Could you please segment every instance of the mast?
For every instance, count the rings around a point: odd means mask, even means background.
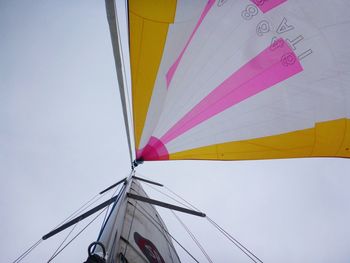
[[[145,201],[140,201],[132,197],[138,196],[148,201],[149,198],[138,181],[134,176],[133,170],[125,183],[119,194],[120,198],[113,208],[105,224],[102,226],[100,235],[98,239],[98,243],[103,245],[96,246],[94,253],[105,258],[107,263],[118,262],[124,262],[145,263],[149,262],[162,263],[178,263],[180,260],[177,254],[168,231],[163,221],[153,205]]]
[[[110,32],[115,64],[119,89],[121,102],[122,106],[124,123],[125,127],[128,144],[130,160],[132,167],[132,163],[134,159],[130,128],[129,123],[127,102],[127,98],[125,90],[125,85],[126,77],[123,73],[123,69],[124,65],[122,55],[121,41],[118,22],[116,8],[116,4],[114,0],[105,0],[106,10],[109,27]]]
[[[152,204],[132,198],[129,196],[142,198],[145,200],[150,200],[140,184],[134,176],[135,172],[134,168],[142,162],[142,160],[134,160],[133,148],[131,141],[131,134],[129,124],[128,112],[125,82],[126,78],[123,71],[123,62],[121,46],[121,41],[115,0],[105,0],[107,16],[111,37],[120,94],[129,149],[130,158],[132,170],[119,193],[119,197],[112,209],[106,221],[102,227],[98,239],[99,246],[95,246],[93,252],[102,257],[106,257],[106,262],[156,262],[154,263],[169,262],[176,263],[180,261],[164,223]]]

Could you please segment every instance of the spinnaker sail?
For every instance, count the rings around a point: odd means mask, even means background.
[[[348,13],[350,2],[345,0],[326,1],[268,0],[199,0],[195,1],[179,0],[129,0],[129,36],[135,145],[138,159],[147,160],[179,160],[184,159],[239,160],[305,157],[350,157],[350,112],[349,103],[350,95],[349,82],[350,54],[348,46],[350,33]]]
[[[149,0],[129,0],[127,5],[132,99],[132,119],[127,109],[127,97],[126,72],[117,18],[116,0],[106,0],[107,17],[109,24],[132,166],[131,176],[106,189],[107,191],[122,183],[121,191],[110,199],[64,223],[43,237],[14,261],[19,262],[44,240],[51,237],[113,203],[113,207],[102,227],[98,240],[89,246],[89,257],[86,262],[94,262],[95,257],[101,262],[120,263],[176,263],[180,262],[169,233],[153,204],[184,212],[188,209],[150,199],[134,176],[136,166],[143,161],[196,159],[201,160],[248,160],[309,157],[350,157],[350,54],[349,50],[350,34],[349,20],[350,0],[321,1],[317,0]],[[207,218],[221,233],[254,262],[262,262],[260,259],[211,219]],[[81,231],[60,250],[66,238],[48,261],[53,259],[91,223],[95,220],[97,216]],[[205,213],[193,211],[189,213],[205,217]]]

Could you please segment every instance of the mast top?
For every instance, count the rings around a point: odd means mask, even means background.
[[[139,167],[139,165],[144,163],[144,160],[141,158],[137,159],[135,159],[132,163],[131,169],[132,169],[133,172],[138,165]]]

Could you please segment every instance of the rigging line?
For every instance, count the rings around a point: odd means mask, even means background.
[[[258,262],[263,263],[263,261],[259,258],[252,252],[242,244],[225,230],[214,221],[210,218],[207,215],[207,220],[227,238],[245,254],[251,259],[255,262],[260,261]],[[176,193],[166,186],[164,184],[164,188],[179,198],[184,202],[194,209],[198,211],[200,211],[200,210]],[[255,259],[251,258],[254,257]]]
[[[102,227],[106,222],[107,218],[110,211],[109,210],[111,209],[109,209],[111,205],[111,204],[107,206],[107,209],[103,220]],[[118,193],[121,189],[121,187],[117,186],[117,187],[113,193],[110,198],[114,197],[117,192],[118,190]]]
[[[105,195],[105,193],[101,195],[100,194],[97,194],[90,199],[79,208],[75,211],[69,216],[55,227],[56,228],[57,228],[62,225],[73,217],[81,212],[85,211],[87,209],[95,203]],[[44,240],[42,238],[35,243],[29,248],[24,252],[17,258],[13,261],[13,263],[17,263],[20,262],[30,253]],[[97,197],[99,196],[100,195],[100,196],[97,200],[93,201]],[[90,204],[88,203],[93,202]],[[76,226],[75,224],[74,228]],[[67,238],[69,236],[68,234]]]
[[[131,110],[132,108],[132,104],[131,106],[132,101],[130,98],[129,90],[128,79],[126,73],[125,59],[124,58],[123,46],[121,43],[121,39],[119,40],[120,46],[121,56],[123,71],[124,78],[125,82],[126,90],[126,97],[128,105],[128,111],[129,119],[131,123],[131,127],[133,127],[133,118]],[[125,11],[127,21],[128,19],[128,12],[127,7],[128,3],[126,0],[125,5]],[[116,16],[117,26],[118,32],[120,32],[120,28],[119,23],[118,16]],[[128,43],[128,47],[129,45],[129,41],[127,41]],[[128,31],[127,29],[127,35],[129,32]],[[131,90],[130,90],[131,92],[133,91]]]
[[[199,212],[200,210],[180,196],[180,195],[177,194],[165,185],[162,186],[169,191],[171,193],[183,201],[184,203],[181,202],[177,200],[169,195],[168,195],[160,190],[152,187],[153,189],[159,192],[175,201],[180,204],[188,208],[191,208]],[[152,180],[152,179],[140,174],[138,171],[138,175],[147,179]],[[151,187],[152,186],[148,185],[149,186]]]
[[[125,91],[124,90],[123,75],[121,55],[121,50],[120,33],[119,28],[117,22],[117,18],[116,9],[113,1],[105,0],[106,6],[107,17],[109,25],[110,31],[113,50],[115,64],[117,75],[117,79],[119,88],[120,98],[122,106],[124,122],[127,138],[129,149],[129,153],[130,161],[131,165],[133,161],[133,155],[131,143],[130,129],[128,119]]]
[[[58,256],[62,251],[76,239],[80,234],[96,220],[106,209],[105,207],[101,212],[92,219],[88,224],[73,237],[67,244],[63,247],[53,256],[47,261],[47,263],[51,262],[54,258]]]
[[[176,218],[184,228],[191,238],[195,243],[207,260],[211,263],[213,263],[211,259],[203,247],[194,235],[184,223],[185,222],[181,221],[179,217],[177,217],[175,213],[171,210],[171,211]]]
[[[263,261],[259,258],[252,252],[242,244],[229,233],[219,225],[213,220],[210,218],[208,217],[206,218],[216,226],[231,239],[235,241],[237,243],[244,249],[253,256],[260,262],[263,263]]]
[[[78,214],[83,212],[87,210],[90,207],[100,200],[100,199],[104,197],[106,193],[104,193],[101,195],[95,200],[89,204],[87,203],[82,207],[80,208],[76,211],[59,225],[56,228],[62,225],[73,217],[78,215]]]
[[[181,202],[169,195],[160,190],[155,187],[152,187],[154,186],[147,184],[143,184],[146,185],[156,191],[160,193],[165,196],[166,196],[171,199],[180,204],[183,206],[188,207],[186,208],[191,208],[191,207],[182,202]]]
[[[98,240],[99,240],[109,219],[117,205],[118,203],[120,210],[121,204],[122,206],[121,202],[124,202],[126,194],[125,192],[130,190],[132,182],[133,184],[132,177],[135,173],[134,169],[131,169],[130,173],[125,182],[121,187],[118,194],[119,197],[113,206],[105,223],[101,229],[100,236],[99,234]],[[115,234],[114,238],[113,239],[112,245],[107,253],[112,253],[115,249],[117,241],[117,238],[118,234]],[[125,209],[124,216],[126,215],[126,211]],[[122,232],[118,235],[121,237]],[[123,196],[123,199],[120,198]],[[126,204],[126,208],[127,210],[127,206]]]
[[[16,263],[20,262],[30,253],[44,240],[42,238],[36,242],[30,247],[25,251],[18,257],[12,262],[14,263]]]
[[[200,211],[200,209],[199,209],[187,201],[179,195],[177,194],[169,188],[166,186],[163,187],[166,189],[177,197],[179,198],[189,206],[195,210],[198,211]]]
[[[75,211],[69,216],[60,223],[54,228],[56,228],[62,225],[68,221],[73,217],[79,213],[83,210],[87,208],[92,205],[87,206],[89,203],[93,201],[93,200],[99,196],[99,194],[96,194],[95,196],[90,199],[79,208]]]
[[[80,214],[78,213],[82,213],[88,209],[88,208],[97,203],[97,201],[98,201],[107,195],[107,193],[113,188],[106,190],[105,190],[94,196],[91,200],[86,203],[80,208],[76,211],[67,219],[63,222],[69,221],[67,220],[70,219],[74,216]],[[114,196],[120,185],[118,185],[113,193],[111,199]],[[91,201],[98,196],[98,198],[92,202]],[[89,204],[90,201],[91,203]],[[119,189],[121,189],[120,187]],[[62,226],[62,223],[61,224]]]
[[[141,206],[140,206],[142,209],[149,217],[146,216],[140,209],[136,208],[142,214],[149,220],[154,222],[160,226],[163,230],[165,232],[183,249],[192,259],[199,263],[199,262],[184,246],[172,235],[170,233],[164,226],[155,219],[154,219],[152,215],[151,215]],[[160,229],[157,226],[158,230]],[[172,246],[173,248],[173,245]]]
[[[141,206],[139,207],[145,212],[142,212],[137,206],[136,208],[139,212],[149,220],[152,222],[152,221],[160,226],[163,230],[167,234],[185,251],[195,262],[199,263],[199,261],[176,239],[175,238],[170,232],[161,225],[158,221],[154,219],[152,215],[151,215]],[[158,230],[161,230],[158,228],[157,226]],[[135,206],[132,204],[131,204],[131,205]]]
[[[214,221],[210,218],[207,215],[207,220],[216,228],[233,243],[243,252],[255,262],[260,261],[258,262],[263,263],[263,261],[247,248],[231,235]],[[254,257],[256,260],[255,260],[252,258],[250,256]],[[251,255],[249,256],[248,254],[250,254]]]
[[[68,238],[74,230],[78,224],[79,222],[75,224],[70,231],[66,236],[64,239],[55,251],[50,258],[48,262],[50,262],[51,258],[52,260],[54,256],[57,252],[63,245]]]
[[[213,261],[212,260],[198,240],[190,230],[181,219],[177,216],[173,210],[170,210],[175,217],[180,223],[184,228],[188,234],[189,234],[191,238],[196,244],[208,261],[208,262],[213,263]]]
[[[84,212],[86,210],[94,204],[99,200],[105,196],[108,191],[105,192],[101,194],[102,193],[99,193],[97,194],[90,199],[79,208],[75,211],[69,216],[59,224],[54,228],[57,228],[65,223],[80,213]],[[94,200],[95,199],[97,200]]]
[[[118,194],[118,198],[113,205],[105,221],[102,225],[100,229],[99,235],[98,236],[97,241],[100,241],[101,238],[104,231],[105,231],[105,227],[106,227],[111,216],[114,211],[114,210],[119,203],[120,202],[120,198],[122,195],[122,191],[126,188],[122,188]],[[111,250],[106,253],[108,253],[113,250],[115,246],[115,242],[117,234],[116,236],[115,234],[112,245]],[[94,250],[95,252],[96,247],[95,245]]]
[[[112,214],[118,203],[119,203],[122,196],[124,192],[127,188],[127,185],[130,179],[134,173],[134,172],[132,169],[130,173],[127,177],[125,181],[121,186],[118,193],[118,197],[114,203],[108,215],[104,224],[102,224],[97,240],[99,241],[106,226],[109,220],[112,215]]]

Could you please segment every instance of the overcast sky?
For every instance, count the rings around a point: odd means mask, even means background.
[[[0,0],[0,172],[2,185],[0,193],[0,262],[10,262],[44,234],[49,231],[92,196],[129,173],[129,160],[110,38],[103,0],[60,1],[46,0]],[[345,159],[326,159],[308,159],[232,162],[173,161],[143,164],[138,170],[143,175],[165,184],[200,208],[253,251],[265,262],[297,262],[306,263],[350,262],[350,161]],[[214,262],[251,262],[214,231],[205,220],[186,215],[180,215],[203,244]],[[83,262],[86,258],[87,246],[96,239],[100,225],[98,221],[53,262]],[[185,232],[168,211],[159,208],[170,230],[201,262],[205,262],[204,258],[186,236]],[[42,244],[23,262],[46,262],[65,236],[61,235]],[[168,201],[146,185],[145,188],[152,197]],[[183,262],[193,262],[183,252],[179,249]]]

